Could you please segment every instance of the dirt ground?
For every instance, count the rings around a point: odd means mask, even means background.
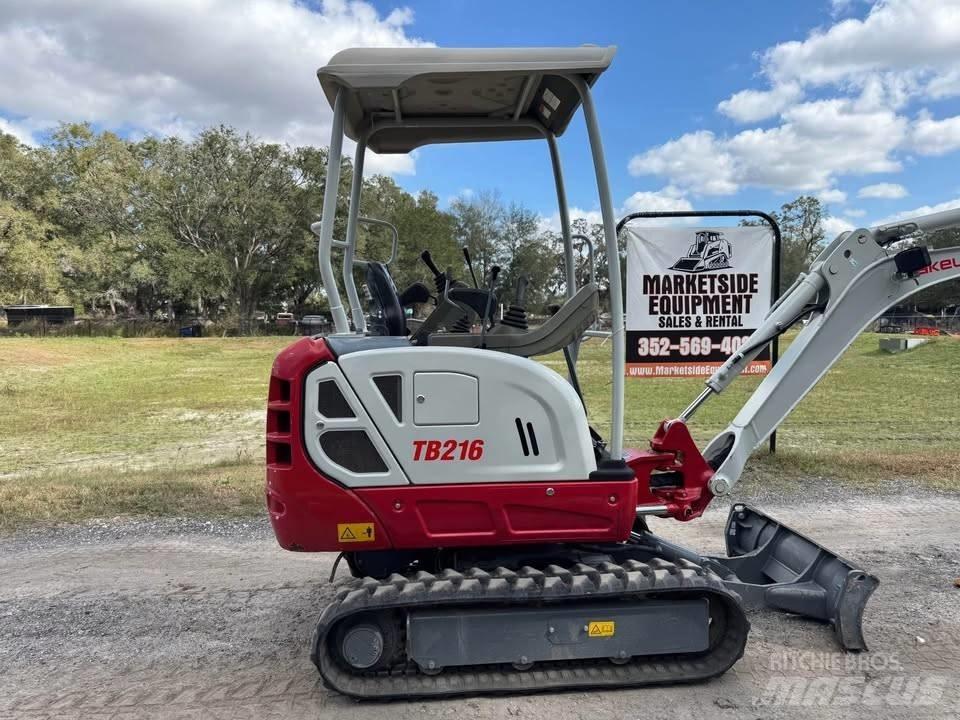
[[[805,500],[777,497],[757,498],[761,508],[874,572],[882,581],[866,612],[865,630],[871,653],[847,656],[837,650],[829,627],[773,613],[755,614],[746,656],[726,676],[698,686],[398,703],[357,703],[324,689],[307,655],[312,627],[332,589],[326,580],[335,556],[290,554],[276,547],[266,521],[100,521],[79,526],[27,531],[0,540],[0,718],[330,718],[363,720],[417,718],[535,718],[604,720],[608,718],[739,718],[956,717],[960,704],[960,589],[953,586],[960,572],[960,495],[934,495],[920,491],[880,497],[827,488],[805,495]],[[658,522],[655,531],[704,551],[721,552],[725,507],[689,524]]]

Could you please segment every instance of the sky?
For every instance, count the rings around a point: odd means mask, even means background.
[[[594,90],[617,212],[701,209],[774,209],[802,193],[820,196],[830,212],[827,234],[960,205],[960,0],[850,0],[621,2],[466,0],[357,1],[331,0],[0,0],[0,129],[30,144],[42,144],[59,121],[82,121],[134,138],[153,133],[190,137],[206,126],[227,123],[271,142],[327,145],[332,114],[314,74],[335,52],[346,47],[439,45],[444,47],[616,45],[617,56]],[[446,206],[454,199],[492,190],[541,214],[545,225],[556,225],[558,214],[547,149],[543,141],[426,147],[410,155],[368,155],[366,171],[390,174],[408,191],[432,190]],[[599,219],[595,180],[581,114],[559,141],[572,216]]]

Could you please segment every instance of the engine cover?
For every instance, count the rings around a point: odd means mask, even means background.
[[[305,380],[304,445],[315,463],[349,487],[433,484],[584,480],[596,467],[586,416],[581,400],[564,378],[536,361],[487,350],[440,347],[400,347],[354,352],[341,356],[336,367],[328,363],[313,370]],[[327,397],[333,382],[340,397]]]

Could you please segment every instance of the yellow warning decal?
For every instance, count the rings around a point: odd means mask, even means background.
[[[615,632],[615,621],[590,621],[588,624],[588,636],[597,638],[614,636]]]
[[[340,543],[363,542],[371,542],[375,540],[375,527],[373,523],[346,523],[337,525],[337,533]]]

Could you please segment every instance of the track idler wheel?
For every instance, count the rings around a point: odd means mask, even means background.
[[[370,672],[388,668],[392,665],[400,649],[399,629],[392,617],[384,617],[374,614],[362,614],[348,619],[337,627],[334,636],[333,650],[336,658],[344,667],[354,671]]]

